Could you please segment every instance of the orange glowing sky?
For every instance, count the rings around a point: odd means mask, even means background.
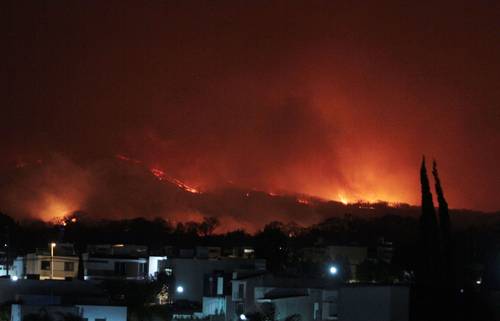
[[[8,56],[2,59],[9,71],[3,105],[2,148],[1,205],[4,211],[46,218],[53,214],[82,209],[111,212],[115,202],[127,203],[131,212],[165,215],[187,212],[185,202],[157,190],[136,168],[120,175],[111,160],[118,154],[133,159],[188,191],[211,191],[230,186],[276,193],[298,193],[347,202],[360,200],[419,203],[418,168],[422,155],[437,159],[450,206],[491,211],[499,210],[500,176],[500,41],[498,4],[453,1],[430,5],[395,1],[360,5],[350,3],[297,1],[207,2],[161,1],[144,4],[125,1],[96,2],[76,1],[69,3],[13,2],[8,10]],[[40,164],[37,168],[22,165],[12,172],[18,164]],[[128,210],[122,204],[117,215]]]

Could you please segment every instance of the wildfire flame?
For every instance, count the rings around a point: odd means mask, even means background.
[[[198,194],[202,192],[201,191],[187,184],[176,178],[168,176],[162,169],[155,167],[150,167],[149,170],[154,177],[160,181],[166,181],[174,184],[180,188],[190,193]],[[144,162],[121,154],[116,154],[116,158],[120,160],[130,162],[136,164],[144,165]]]
[[[309,201],[307,199],[299,198],[297,200],[298,203],[308,205],[309,203]]]
[[[344,194],[340,193],[338,195],[338,199],[342,204],[347,205],[349,204],[349,200]]]
[[[151,173],[159,180],[162,181],[168,181],[175,184],[176,185],[180,188],[188,192],[197,194],[201,193],[198,189],[194,188],[175,178],[169,177],[166,174],[163,170],[156,168],[150,168]]]

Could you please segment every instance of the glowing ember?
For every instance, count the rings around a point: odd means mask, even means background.
[[[191,186],[190,186],[176,178],[170,177],[161,169],[154,167],[149,168],[149,170],[154,177],[161,181],[167,181],[176,185],[180,188],[188,192],[197,194],[202,192],[197,189]],[[121,154],[116,154],[115,157],[120,160],[134,163],[143,165],[145,163],[141,161]]]
[[[166,176],[166,175],[162,170],[155,168],[151,168],[150,170],[153,175],[159,180],[162,181],[167,179]]]
[[[141,164],[142,162],[136,159],[131,158],[127,156],[120,154],[116,154],[115,156],[116,158],[121,160],[130,162],[138,164]]]
[[[190,186],[179,180],[175,178],[168,177],[165,172],[157,168],[151,168],[150,170],[151,172],[158,180],[163,181],[168,181],[176,185],[180,188],[188,192],[193,193],[201,193],[200,191],[195,188]]]
[[[305,199],[301,198],[298,198],[297,201],[298,203],[308,205],[309,203],[309,201]]]

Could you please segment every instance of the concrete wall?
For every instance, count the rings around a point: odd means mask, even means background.
[[[105,306],[87,305],[65,306],[28,305],[12,304],[11,317],[10,321],[21,321],[27,314],[46,314],[50,316],[53,321],[64,321],[64,314],[71,314],[79,316],[90,321],[96,321],[96,319],[104,319],[107,321],[127,321],[127,308],[118,306]]]
[[[96,319],[106,319],[106,321],[127,321],[127,307],[119,306],[108,306],[86,305],[77,305],[81,314],[82,318],[86,319],[89,321],[96,321]]]
[[[407,321],[409,318],[409,291],[408,287],[400,286],[357,286],[341,288],[339,294],[339,321],[363,321],[367,320],[374,321]]]
[[[166,263],[167,257],[165,256],[149,256],[148,269],[148,278],[152,278],[156,277],[157,273],[162,271],[163,270]]]
[[[74,307],[62,306],[55,306],[33,305],[27,305],[13,304],[11,310],[11,316],[10,321],[22,321],[24,317],[30,314],[44,315],[48,315],[52,321],[64,321],[64,316],[68,314],[79,315],[78,308]],[[126,321],[125,319],[121,321]]]
[[[45,281],[20,279],[15,282],[9,279],[0,279],[0,305],[8,301],[15,301],[19,296],[38,295],[59,296],[71,301],[77,300],[81,303],[85,303],[100,304],[105,302],[106,294],[102,288],[97,283],[75,280],[71,281],[43,280]]]
[[[282,321],[291,316],[297,314],[301,316],[301,321],[314,321],[314,298],[310,296],[305,296],[301,297],[294,297],[277,299],[271,300],[275,307],[275,321]],[[319,313],[319,318],[321,318],[321,313],[317,312]],[[317,302],[319,306],[320,302]],[[319,321],[320,319],[316,320]]]
[[[202,303],[203,311],[203,315],[204,317],[208,316],[221,315],[221,314],[226,315],[229,311],[228,312],[228,307],[230,304],[230,297],[203,297],[203,305]]]

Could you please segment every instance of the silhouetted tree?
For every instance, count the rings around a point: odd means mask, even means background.
[[[417,274],[417,282],[429,284],[434,284],[438,277],[439,261],[439,252],[440,248],[439,241],[439,234],[437,221],[433,201],[426,169],[425,158],[423,158],[420,173],[422,200],[421,208],[422,212],[420,219],[420,263],[419,261],[420,268]]]
[[[419,254],[419,260],[416,272],[416,280],[417,316],[418,320],[440,320],[442,316],[442,307],[438,302],[440,285],[439,285],[440,269],[440,253],[439,232],[432,195],[426,169],[425,156],[422,161],[420,172],[421,192],[422,202],[421,206],[420,227]]]
[[[202,222],[199,225],[198,229],[201,236],[206,236],[204,237],[211,235],[218,226],[219,226],[220,222],[218,218],[214,217],[204,217]]]
[[[438,173],[436,160],[433,163],[433,170],[432,172],[434,177],[435,183],[435,187],[439,208],[439,223],[442,241],[449,244],[450,236],[451,224],[448,209],[448,205],[445,199],[441,184]]]

